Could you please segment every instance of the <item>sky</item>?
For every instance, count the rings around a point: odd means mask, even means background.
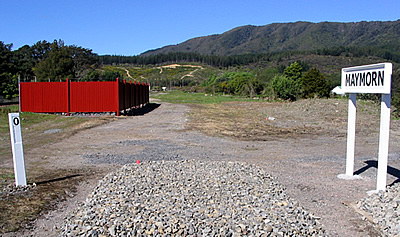
[[[123,55],[127,56],[138,55],[148,50],[181,43],[191,38],[223,33],[239,26],[250,25],[260,26],[275,23],[282,23],[304,21],[317,23],[326,21],[333,22],[386,21],[395,21],[400,19],[400,0],[394,0],[268,0],[227,0],[223,1],[217,0],[101,0],[23,0],[0,0],[1,11],[0,18],[0,40],[7,44],[13,43],[13,51],[24,45],[32,45],[41,40],[52,41],[61,39],[68,45],[74,45],[90,49],[100,55]]]

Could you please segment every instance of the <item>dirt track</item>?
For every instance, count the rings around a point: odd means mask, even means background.
[[[63,217],[71,214],[79,201],[83,201],[101,176],[127,162],[134,162],[138,159],[145,163],[147,154],[165,156],[178,156],[184,159],[200,159],[233,160],[254,163],[262,167],[275,176],[287,188],[287,192],[311,212],[318,216],[330,236],[375,236],[379,234],[371,224],[350,208],[343,204],[357,201],[366,195],[367,191],[375,189],[376,175],[375,159],[378,147],[376,130],[369,131],[371,126],[366,126],[357,132],[362,136],[357,139],[355,169],[363,178],[362,180],[347,181],[338,179],[337,175],[345,172],[346,127],[342,127],[347,118],[345,114],[338,115],[337,121],[327,118],[320,118],[318,123],[312,120],[312,114],[301,113],[293,111],[290,119],[286,108],[280,110],[275,107],[249,108],[258,114],[277,117],[273,126],[300,132],[287,132],[285,136],[277,136],[273,139],[249,139],[248,135],[234,136],[247,128],[235,131],[234,123],[241,120],[230,119],[231,125],[222,122],[218,130],[214,120],[196,118],[193,113],[190,121],[188,114],[199,108],[163,103],[159,107],[142,116],[129,117],[77,133],[71,137],[51,146],[34,149],[26,155],[32,163],[45,161],[49,169],[85,169],[97,171],[96,175],[89,176],[81,182],[74,197],[60,204],[57,209],[42,217],[36,222],[33,232],[29,230],[19,234],[42,236],[47,235],[52,236],[57,234],[57,229],[62,228]],[[400,170],[399,121],[392,121],[392,128],[389,165],[396,170]],[[399,173],[388,174],[388,185],[400,178]],[[346,102],[339,102],[336,106],[340,113],[347,111]],[[252,122],[262,127],[254,130],[255,134],[267,125],[264,117],[263,126],[258,118]],[[239,109],[232,105],[226,109]],[[98,162],[94,162],[93,157],[99,157]],[[290,129],[295,121],[296,129]],[[108,156],[112,161],[104,162]],[[220,107],[216,110],[221,112],[224,108]],[[361,125],[366,121],[361,120]],[[118,157],[124,157],[123,161]]]

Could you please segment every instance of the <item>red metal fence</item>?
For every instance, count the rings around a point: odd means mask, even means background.
[[[67,78],[67,82],[24,82],[20,83],[20,103],[22,112],[45,112],[54,113],[58,112],[62,113],[79,112],[116,112],[117,116],[122,111],[128,109],[137,108],[143,106],[149,102],[149,84],[145,83],[134,83],[125,81],[121,82],[119,80],[108,82],[70,82]]]

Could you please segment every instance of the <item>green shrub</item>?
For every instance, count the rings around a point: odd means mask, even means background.
[[[0,88],[1,90],[0,95],[4,97],[5,99],[10,100],[18,96],[18,76],[4,73],[2,76],[8,77],[8,81],[6,80],[5,79],[3,83],[1,83]]]
[[[300,82],[287,77],[284,75],[278,75],[276,76],[275,76],[271,83],[274,92],[277,97],[286,100],[290,100],[294,101],[298,98],[300,90]]]
[[[303,68],[298,62],[294,62],[284,69],[284,74],[289,78],[296,81],[300,79],[302,76]]]
[[[330,84],[323,74],[318,70],[314,67],[305,73],[301,79],[303,97],[307,98],[320,97],[329,97],[330,89]]]

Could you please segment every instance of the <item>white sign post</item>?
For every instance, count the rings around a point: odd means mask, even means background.
[[[355,142],[355,138],[356,116],[356,95],[355,93],[351,93],[350,95],[349,93],[348,118],[348,126],[347,139],[346,168],[346,173],[344,173],[348,176],[353,176],[354,170],[354,164]]]
[[[390,120],[390,114],[391,98],[390,94],[383,94],[381,102],[381,120],[380,125],[379,148],[378,160],[377,183],[377,190],[385,190],[386,186],[387,167],[388,163],[388,154],[389,142]]]
[[[377,184],[377,191],[381,190],[385,190],[386,186],[387,167],[388,161],[388,155],[390,123],[391,86],[392,68],[392,63],[381,63],[379,64],[367,65],[342,69],[341,82],[341,91],[344,93],[349,93],[348,131],[347,143],[346,172],[345,176],[349,177],[353,177],[354,167],[355,133],[356,115],[356,93],[377,93],[382,94],[380,130],[378,163]]]
[[[9,121],[10,133],[12,149],[14,168],[14,172],[15,176],[16,186],[26,186],[27,184],[26,178],[24,158],[22,138],[21,131],[21,125],[20,120],[19,113],[9,113]]]

